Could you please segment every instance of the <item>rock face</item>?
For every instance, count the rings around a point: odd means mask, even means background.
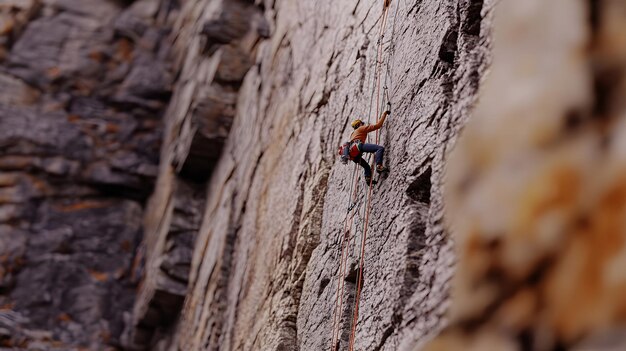
[[[459,261],[454,287],[450,327],[425,350],[626,350],[625,309],[626,212],[625,143],[626,123],[624,97],[626,86],[626,1],[501,1],[495,14],[493,63],[489,79],[483,87],[481,101],[449,161],[446,195],[447,218],[457,237]]]
[[[139,272],[133,264],[142,232],[143,203],[151,192],[157,173],[162,130],[161,116],[171,94],[172,77],[167,59],[170,48],[165,39],[176,11],[175,2],[141,0],[134,3],[97,0],[0,0],[0,198],[0,346],[27,350],[118,349],[123,328],[123,315],[132,309]]]
[[[468,117],[487,59],[490,1],[391,1],[383,39],[376,33],[382,22],[383,1],[186,1],[180,12],[174,44],[178,78],[166,117],[166,129],[157,186],[146,211],[146,273],[125,340],[129,348],[167,350],[330,350],[333,326],[333,313],[339,281],[345,280],[345,296],[339,325],[340,349],[347,349],[367,193],[359,171],[337,162],[336,147],[349,136],[349,121],[357,117],[374,122],[381,111],[383,95],[390,98],[394,110],[380,134],[392,173],[373,190],[364,261],[363,284],[355,344],[356,350],[395,350],[409,347],[440,327],[447,307],[447,291],[455,260],[452,243],[443,230],[441,186],[445,154]],[[356,214],[351,232],[347,274],[339,278],[342,230],[354,174],[359,174]],[[378,44],[382,47],[381,84],[389,88],[374,95]],[[177,233],[195,237],[192,247],[177,243]],[[177,262],[181,273],[189,269],[188,279],[166,268],[166,262]],[[204,194],[197,203],[194,196],[185,195],[191,187]],[[190,262],[175,253],[194,249]],[[183,308],[177,320],[174,316],[177,305]]]
[[[0,0],[0,348],[24,350],[419,350],[604,350],[625,348],[624,187],[626,124],[624,120],[626,1],[402,0],[139,0]],[[335,148],[349,137],[352,118],[374,122],[388,99],[394,107],[382,130],[369,138],[385,147],[385,162],[392,172],[369,191],[356,165],[341,166]],[[490,56],[493,21],[493,63],[488,83],[481,84]],[[465,127],[481,88],[482,94],[471,122]],[[452,295],[449,285],[459,261]]]
[[[260,7],[248,1],[190,1],[183,6],[175,31],[175,62],[179,68],[175,93],[166,115],[167,130],[161,156],[159,179],[147,211],[145,232],[146,276],[142,284],[130,325],[125,338],[125,345],[131,349],[145,349],[159,342],[162,335],[170,335],[186,296],[194,243],[205,214],[206,183],[215,168],[234,118],[237,95],[245,75],[252,65],[259,42],[268,34],[268,28]],[[169,339],[165,338],[156,347],[166,347]]]

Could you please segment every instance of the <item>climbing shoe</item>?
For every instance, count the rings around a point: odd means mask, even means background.
[[[371,177],[366,177],[365,180],[367,185],[369,186],[370,184],[373,185],[377,184],[377,181],[372,179]]]
[[[377,172],[379,173],[388,172],[389,170],[389,169],[381,164],[378,164],[376,167]]]

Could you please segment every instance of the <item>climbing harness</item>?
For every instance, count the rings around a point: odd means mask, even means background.
[[[362,229],[358,277],[356,283],[355,297],[352,320],[350,331],[349,350],[353,351],[358,318],[360,297],[362,286],[365,251],[365,244],[368,230],[369,216],[371,208],[372,182],[366,187],[367,199],[365,206],[358,205],[356,200],[358,178],[356,172],[356,164],[350,190],[351,195],[346,216],[341,234],[341,254],[336,298],[333,313],[333,332],[331,344],[331,350],[336,351],[339,345],[341,315],[343,311],[343,301],[345,289],[345,276],[349,251],[346,246],[350,246],[350,236],[355,215],[362,220]],[[376,113],[377,119],[380,111],[380,97],[383,48],[383,41],[391,0],[383,0],[383,10],[377,45],[377,51],[374,86],[373,85],[368,115],[370,120],[374,96],[376,92]],[[385,80],[383,88],[383,105],[385,100],[389,102],[387,79],[391,80],[390,74],[389,61],[387,61]],[[344,143],[340,148],[339,152],[343,159],[346,154],[352,156],[350,143]],[[390,51],[395,50],[393,46],[393,35],[395,31],[395,16],[390,47]],[[379,131],[376,130],[375,144],[379,144]],[[356,235],[353,235],[354,243],[352,247],[356,249]],[[363,207],[363,214],[359,215],[361,207]],[[372,155],[369,155],[371,161]]]
[[[362,142],[359,140],[352,140],[354,141],[344,143],[339,147],[338,152],[341,158],[342,163],[346,164],[350,161],[357,159],[361,155],[362,151]]]

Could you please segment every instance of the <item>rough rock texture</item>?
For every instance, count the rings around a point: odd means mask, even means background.
[[[335,147],[349,136],[349,121],[355,117],[373,121],[380,111],[372,101],[382,1],[223,1],[187,0],[181,10],[174,43],[180,73],[166,117],[166,137],[162,150],[158,184],[146,215],[146,275],[132,319],[134,327],[128,330],[128,347],[179,350],[317,350],[330,348],[343,225],[354,168],[336,162]],[[468,117],[486,62],[489,2],[475,0],[423,1],[393,0],[382,44],[384,49],[381,78],[388,87],[394,113],[380,133],[392,174],[373,190],[370,225],[366,248],[364,279],[356,341],[356,350],[394,350],[406,347],[441,326],[455,257],[442,225],[441,179],[445,152]],[[172,275],[163,267],[176,226],[179,190],[191,182],[206,183],[206,201],[196,238],[185,304],[178,321],[160,314],[155,325],[149,316],[162,310],[157,307],[183,297],[183,291],[175,292]],[[349,302],[357,275],[354,268],[348,272],[346,298]],[[353,268],[358,260],[359,239],[354,240],[349,260]],[[340,324],[343,350],[350,326],[348,317]],[[361,236],[362,214],[355,219],[353,234]],[[354,304],[346,303],[341,315],[349,316]],[[362,212],[366,202],[361,198],[355,211]],[[365,197],[364,183],[359,181],[359,193]]]
[[[450,327],[425,350],[626,350],[626,307],[624,298],[626,291],[626,173],[626,36],[626,1],[523,1],[507,0],[500,3],[495,14],[493,64],[489,81],[483,86],[480,104],[450,159],[446,193],[446,216],[457,239],[459,260],[454,288]]]
[[[166,114],[166,136],[162,149],[159,179],[147,211],[145,234],[146,272],[124,342],[129,349],[144,349],[150,347],[167,347],[168,339],[160,336],[170,335],[186,295],[193,248],[201,221],[205,215],[206,183],[220,157],[234,117],[237,94],[245,75],[252,66],[258,44],[262,38],[268,35],[267,21],[263,18],[261,8],[246,1],[203,1],[185,2],[174,30],[175,59],[178,78],[174,95]]]
[[[175,12],[175,2],[142,0],[131,2],[92,0],[0,0],[0,187],[0,346],[32,350],[68,350],[82,347],[95,350],[117,349],[123,328],[123,313],[132,309],[138,277],[133,263],[142,232],[143,202],[151,192],[157,173],[162,130],[161,116],[171,94],[172,78],[168,62],[167,26]]]
[[[299,350],[348,349],[354,327],[354,350],[418,350],[447,323],[447,327],[425,350],[605,350],[625,348],[624,266],[626,131],[624,96],[626,2],[618,0],[499,1],[491,0],[184,0],[44,0],[0,0],[0,348],[21,350]],[[358,169],[337,163],[336,146],[348,138],[351,118],[375,121],[388,97],[394,109],[379,136],[391,173],[373,189],[370,203]],[[495,22],[493,71],[474,116],[448,163],[447,155],[468,118],[488,63],[492,18]],[[459,262],[451,309],[448,291],[457,257]],[[353,324],[357,285],[362,284],[357,324]],[[342,244],[347,243],[346,273],[340,271]],[[356,179],[356,202],[349,199]],[[443,183],[448,224],[444,223]],[[365,240],[364,218],[370,217]],[[387,21],[382,9],[390,2]]]

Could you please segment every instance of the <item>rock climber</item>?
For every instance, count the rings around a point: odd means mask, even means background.
[[[384,147],[380,145],[365,143],[368,133],[375,131],[381,128],[386,119],[390,115],[391,105],[388,101],[386,112],[385,110],[375,125],[368,125],[359,119],[354,120],[351,124],[354,130],[350,138],[350,145],[357,144],[360,152],[354,157],[352,157],[352,161],[360,165],[364,170],[364,176],[365,180],[368,185],[378,183],[374,180],[372,180],[372,174],[371,169],[367,161],[362,157],[364,153],[374,153],[376,168],[377,172],[381,173],[389,171],[383,164]]]

